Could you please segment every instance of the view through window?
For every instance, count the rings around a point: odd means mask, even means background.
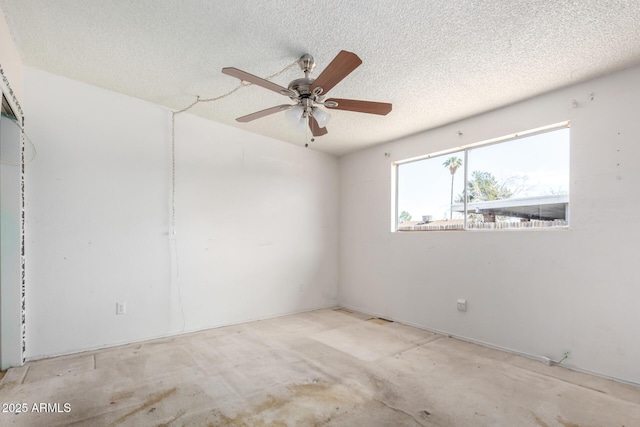
[[[402,162],[397,165],[397,231],[424,230],[530,228],[564,227],[568,225],[569,189],[569,127],[565,125],[548,131],[517,137],[494,143],[476,146],[462,150],[424,159]]]

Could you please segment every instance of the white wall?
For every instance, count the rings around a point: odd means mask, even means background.
[[[191,116],[185,115],[177,117],[178,155],[179,167],[177,177],[178,189],[176,201],[178,282],[183,294],[183,302],[189,313],[186,330],[208,326],[212,317],[220,324],[270,316],[276,314],[335,305],[337,296],[338,229],[338,163],[335,158],[315,151],[272,140]]]
[[[176,119],[176,234],[171,233],[171,114],[158,106],[25,67],[25,108],[28,113],[27,130],[39,153],[26,169],[27,251],[27,358],[36,358],[334,305],[337,297],[338,199],[338,161],[330,156],[181,113]],[[127,314],[115,316],[116,302],[126,301]]]
[[[637,219],[640,205],[637,195],[640,182],[640,107],[640,67],[577,85],[444,127],[340,158],[340,278],[339,301],[342,305],[537,357],[544,355],[558,359],[569,349],[572,357],[562,364],[631,382],[640,383],[640,351],[639,326],[640,276],[638,269],[640,230]],[[469,232],[422,232],[391,233],[391,162],[562,121],[571,119],[570,230]],[[456,311],[457,298],[467,298],[469,310],[465,313]],[[573,98],[578,102],[577,108],[572,107]]]

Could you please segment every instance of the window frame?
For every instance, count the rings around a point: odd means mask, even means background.
[[[391,212],[392,216],[391,221],[391,232],[395,233],[399,232],[426,231],[483,231],[506,230],[530,230],[569,229],[570,200],[567,203],[567,225],[553,228],[541,227],[519,228],[494,228],[490,229],[468,228],[467,219],[467,188],[468,166],[468,154],[471,149],[475,149],[481,147],[486,147],[554,131],[566,128],[571,128],[571,124],[570,120],[564,121],[541,127],[476,142],[402,160],[391,163],[391,177],[392,203]],[[463,152],[463,160],[464,186],[463,190],[464,198],[463,202],[464,208],[464,219],[463,228],[451,230],[446,229],[438,230],[399,230],[399,209],[398,205],[399,199],[399,166],[415,162],[438,157],[443,157],[450,153]]]

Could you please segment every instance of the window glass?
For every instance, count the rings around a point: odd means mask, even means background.
[[[452,207],[452,202],[458,194],[462,193],[464,188],[464,173],[463,162],[464,152],[456,152],[446,155],[402,164],[398,166],[398,225],[399,229],[415,228],[420,229],[428,229],[441,228],[441,224],[451,228],[463,228],[464,212],[453,212]]]
[[[565,128],[558,130],[544,133],[468,150],[467,203],[467,228],[512,228],[562,226],[567,224],[567,215],[569,180],[569,128]],[[463,213],[462,203],[458,203],[455,208]],[[463,202],[463,194],[457,196],[456,202]]]
[[[397,165],[397,217],[399,231],[420,230],[473,229],[562,227],[568,225],[569,187],[569,127],[562,128],[487,145],[483,145],[444,155]]]

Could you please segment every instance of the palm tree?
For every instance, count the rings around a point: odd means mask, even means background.
[[[449,168],[451,175],[451,186],[450,209],[450,219],[452,219],[452,212],[453,196],[454,180],[454,176],[456,172],[462,165],[462,160],[454,155],[446,160],[443,164],[444,168]]]

